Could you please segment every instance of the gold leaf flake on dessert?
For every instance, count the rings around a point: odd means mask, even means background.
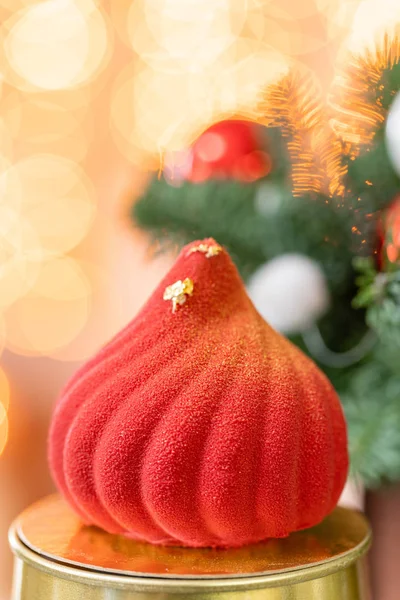
[[[193,254],[191,253],[199,252],[205,254],[206,258],[210,258],[216,256],[221,252],[223,251],[222,247],[218,245],[214,244],[200,244],[197,246],[195,246],[190,249],[188,254]]]
[[[172,301],[172,312],[175,313],[178,307],[183,305],[186,301],[188,296],[193,295],[194,285],[193,281],[189,278],[185,278],[183,281],[179,280],[166,288],[163,297],[164,300],[168,301]]]

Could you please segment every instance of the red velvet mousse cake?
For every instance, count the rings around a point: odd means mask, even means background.
[[[176,262],[136,318],[75,375],[64,390],[55,408],[49,439],[49,458],[53,476],[60,491],[85,523],[154,544],[177,545],[193,547],[236,547],[287,534],[320,523],[335,507],[345,482],[348,468],[346,427],[339,399],[328,380],[306,356],[273,329],[259,316],[229,255],[212,238],[185,246]]]

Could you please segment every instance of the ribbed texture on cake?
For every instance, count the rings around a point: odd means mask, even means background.
[[[287,536],[290,532],[315,525],[334,509],[345,482],[348,466],[346,427],[339,399],[327,379],[307,357],[263,321],[249,299],[235,266],[225,251],[208,259],[202,252],[189,252],[196,242],[184,248],[176,262],[137,317],[74,376],[64,390],[56,406],[49,435],[49,457],[52,474],[59,489],[84,522],[155,544],[226,547],[239,546],[268,538]],[[194,292],[173,314],[171,302],[163,300],[164,288],[188,277],[194,282]]]

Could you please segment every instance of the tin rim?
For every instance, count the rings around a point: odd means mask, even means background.
[[[120,535],[114,536],[96,527],[85,526],[60,495],[55,494],[36,502],[21,513],[15,522],[15,534],[22,544],[34,553],[51,562],[102,573],[149,578],[182,580],[187,579],[228,579],[247,578],[306,569],[318,565],[325,565],[354,551],[366,538],[370,531],[367,520],[360,512],[338,507],[321,523],[310,529],[299,531],[283,539],[269,540],[241,548],[221,550],[172,547],[155,545],[133,540]]]
[[[176,576],[172,579],[164,576],[146,575],[141,574],[106,571],[99,571],[84,565],[80,566],[48,558],[35,552],[22,542],[17,533],[17,521],[10,528],[9,537],[10,544],[14,553],[20,560],[34,568],[60,579],[64,579],[86,585],[96,585],[108,588],[134,590],[140,592],[179,592],[194,593],[203,591],[212,592],[228,592],[293,585],[314,579],[325,577],[340,570],[346,569],[367,553],[371,543],[371,531],[368,532],[362,542],[349,551],[320,563],[286,571],[267,572],[249,576],[215,577]]]

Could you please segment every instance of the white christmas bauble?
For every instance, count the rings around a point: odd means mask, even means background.
[[[257,189],[254,201],[256,211],[260,214],[267,217],[277,213],[281,207],[284,197],[284,191],[282,187],[275,183],[269,181],[265,181],[260,184]]]
[[[400,176],[400,92],[395,97],[391,105],[386,125],[386,145],[388,154],[392,165],[397,174]]]
[[[248,283],[249,294],[258,311],[272,327],[285,334],[296,334],[304,331],[313,325],[327,310],[329,306],[329,292],[324,274],[318,263],[306,256],[298,254],[284,254],[270,261],[258,269],[253,275]]]

